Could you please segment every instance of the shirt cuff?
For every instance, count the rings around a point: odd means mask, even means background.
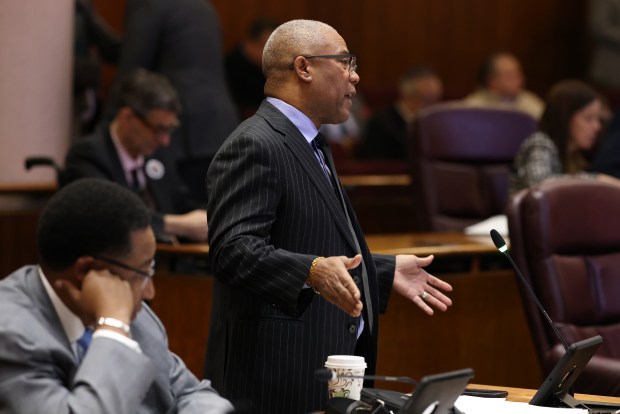
[[[142,355],[142,351],[139,345],[136,341],[121,334],[108,329],[97,329],[93,334],[93,340],[99,337],[103,337],[114,340],[121,343],[126,346]]]

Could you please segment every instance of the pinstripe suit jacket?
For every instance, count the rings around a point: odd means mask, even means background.
[[[355,244],[339,198],[327,180],[308,142],[293,124],[271,104],[265,101],[254,116],[241,124],[225,142],[213,160],[207,175],[208,209],[210,220],[209,236],[213,269],[216,277],[212,318],[204,373],[224,396],[256,413],[303,413],[324,408],[327,400],[326,385],[314,380],[314,371],[323,366],[328,355],[357,353],[364,356],[369,366],[367,372],[373,372],[376,354],[377,316],[371,339],[367,327],[357,340],[358,318],[351,317],[304,286],[312,260],[318,256],[355,255]],[[370,254],[348,199],[346,204],[367,268],[374,312],[385,311],[391,290],[395,263],[394,257]],[[350,272],[362,291],[361,266]]]

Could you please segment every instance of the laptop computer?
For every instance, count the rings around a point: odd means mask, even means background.
[[[371,404],[379,400],[383,401],[386,408],[400,414],[418,414],[422,413],[447,414],[453,412],[454,403],[463,392],[474,374],[473,370],[468,368],[460,370],[426,376],[421,379],[414,392],[411,396],[399,392],[386,390],[363,388],[361,394],[361,400]]]
[[[577,400],[571,395],[570,390],[579,376],[603,341],[602,336],[597,336],[577,342],[571,345],[563,356],[548,375],[539,389],[530,402],[531,405],[550,407],[560,407],[583,408],[588,409],[589,413],[614,413],[620,409],[620,405],[596,402],[584,401]]]

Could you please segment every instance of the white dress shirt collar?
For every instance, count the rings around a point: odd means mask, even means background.
[[[42,268],[38,267],[39,276],[47,293],[58,316],[62,325],[64,331],[71,344],[73,344],[84,334],[85,327],[82,321],[73,313],[69,309],[58,296],[43,273]]]

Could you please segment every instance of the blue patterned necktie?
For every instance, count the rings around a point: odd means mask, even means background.
[[[332,175],[330,170],[325,161],[325,157],[323,153],[320,149],[317,144],[317,139],[319,136],[318,134],[317,137],[311,141],[311,145],[313,149],[321,167],[329,183],[333,187]]]
[[[311,144],[326,176],[332,187],[336,190],[342,204],[342,207],[346,216],[349,228],[356,247],[356,253],[361,253],[361,248],[350,217],[349,213],[347,209],[342,187],[339,184],[335,167],[331,153],[323,135],[319,132]],[[366,312],[368,319],[368,327],[371,337],[373,332],[373,318],[372,299],[370,295],[370,290],[367,269],[364,261],[362,259],[361,268]]]
[[[87,327],[85,330],[83,335],[76,341],[78,346],[78,359],[80,363],[82,361],[89,347],[92,340],[93,330]]]

